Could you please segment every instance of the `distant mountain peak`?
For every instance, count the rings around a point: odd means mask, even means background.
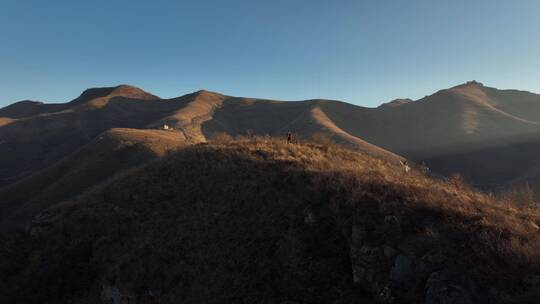
[[[452,88],[456,88],[473,87],[484,87],[484,84],[475,80],[472,80],[465,83],[458,85]]]
[[[98,98],[109,97],[122,97],[135,99],[148,100],[158,99],[160,98],[143,90],[139,88],[129,85],[122,84],[114,87],[108,87],[90,88],[83,91],[81,95],[69,103],[74,104],[83,104]]]
[[[21,118],[26,116],[30,116],[43,112],[41,111],[46,111],[43,102],[30,100],[23,100],[18,102],[17,102],[2,108],[0,108],[0,117]]]
[[[408,98],[398,98],[400,99],[395,99],[389,102],[384,103],[379,106],[379,108],[394,107],[395,107],[412,102],[413,102],[413,100]]]
[[[224,96],[224,95],[220,93],[207,90],[203,89],[202,89],[193,93],[194,95],[201,96],[209,95],[216,96]]]
[[[28,100],[22,100],[15,103],[16,104],[42,104],[44,103],[40,101]]]
[[[193,93],[201,94],[208,93],[215,93],[208,90],[202,89],[201,89]]]
[[[0,109],[1,110],[5,109],[18,107],[25,106],[36,106],[44,104],[44,103],[40,101],[28,100],[21,100],[1,108]]]

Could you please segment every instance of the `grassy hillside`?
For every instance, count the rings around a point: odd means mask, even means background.
[[[79,150],[59,162],[7,187],[0,189],[0,227],[5,229],[23,226],[29,222],[33,216],[41,211],[62,201],[80,194],[98,184],[106,181],[117,173],[139,166],[178,148],[186,144],[180,133],[167,131],[153,130],[121,129],[112,129],[100,135],[94,140]]]
[[[94,139],[100,134],[112,128],[144,128],[149,124],[174,111],[183,106],[183,100],[158,100],[143,91],[127,86],[87,90],[78,98],[69,103],[62,104],[62,110],[52,113],[45,113],[20,119],[0,118],[0,182],[0,186],[7,185],[19,180],[55,163],[77,150]],[[41,105],[45,107],[52,105]]]
[[[537,303],[540,299],[540,214],[534,205],[510,198],[494,198],[471,190],[456,177],[446,182],[431,179],[417,169],[406,174],[401,166],[335,146],[310,143],[292,145],[278,139],[254,139],[194,145],[114,180],[78,198],[44,212],[31,230],[32,235],[3,241],[0,268],[0,303],[93,303],[123,301],[142,303],[355,303],[377,300],[381,303]]]
[[[437,92],[418,101],[398,100],[378,108],[366,108],[331,100],[311,100],[291,102],[228,96],[203,90],[176,98],[165,100],[137,88],[125,85],[85,90],[78,98],[64,104],[47,104],[25,101],[0,109],[0,187],[13,184],[62,160],[93,140],[100,134],[112,128],[133,128],[160,129],[164,123],[174,128],[187,143],[204,142],[223,132],[232,135],[284,136],[289,132],[300,138],[310,138],[317,134],[321,134],[354,150],[397,163],[405,156],[418,163],[426,162],[432,171],[445,176],[460,172],[473,185],[491,190],[529,182],[535,189],[539,189],[540,169],[536,156],[540,148],[540,122],[536,121],[538,116],[540,96],[527,92],[489,88],[475,82],[465,84]]]
[[[165,100],[134,87],[122,85],[117,87],[95,88],[86,90],[77,98],[65,104],[44,104],[30,101],[22,102],[0,109],[0,186],[8,185],[51,165],[72,153],[95,138],[99,134],[111,128],[143,128],[160,129],[165,123],[181,133],[187,142],[194,143],[203,142],[219,133],[225,132],[233,136],[248,134],[282,136],[288,132],[293,132],[298,136],[308,138],[317,133],[322,133],[357,150],[362,151],[397,162],[401,157],[371,144],[342,130],[327,117],[317,106],[317,101],[293,102],[284,102],[245,98],[238,98],[202,90],[176,98]]]
[[[529,168],[534,165],[536,157],[530,157],[539,153],[537,147],[540,139],[540,95],[514,90],[499,90],[485,86],[476,82],[470,82],[465,84],[441,91],[416,101],[373,109],[357,107],[344,103],[324,103],[320,106],[326,114],[335,124],[348,133],[383,148],[418,162],[425,161],[432,170],[443,174],[460,173],[466,176],[470,182],[481,185],[493,185],[499,187],[516,180],[529,180],[540,175],[540,171],[530,172]]]
[[[477,150],[482,148],[495,147],[508,142],[509,138],[518,136],[516,143],[524,140],[523,136],[540,132],[540,121],[529,120],[534,116],[538,118],[538,107],[533,105],[540,103],[540,95],[517,91],[510,95],[507,91],[486,87],[473,81],[462,85],[440,91],[419,100],[391,107],[382,107],[374,109],[355,107],[345,103],[325,103],[322,108],[336,124],[349,133],[389,150],[414,158],[430,157]],[[525,115],[525,108],[530,110],[529,115]]]
[[[217,133],[226,133],[232,135],[245,135],[249,133],[257,135],[286,136],[287,132],[292,132],[295,137],[306,138],[311,138],[315,135],[321,134],[354,150],[363,152],[373,156],[397,163],[404,158],[372,144],[358,137],[353,136],[336,125],[326,114],[320,104],[335,104],[339,102],[327,100],[314,100],[291,102],[246,98],[228,98],[223,101],[221,106],[214,110],[212,119],[208,119],[201,125],[201,129],[208,138]]]
[[[57,112],[62,110],[66,107],[61,104],[45,104],[41,102],[32,101],[23,101],[17,102],[11,105],[4,107],[0,109],[0,117],[5,118],[11,118],[15,119],[28,117],[36,115],[49,113],[53,112]]]

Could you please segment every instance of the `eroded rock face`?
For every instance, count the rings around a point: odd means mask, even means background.
[[[377,302],[386,304],[397,303],[415,303],[419,302],[434,303],[471,303],[471,297],[464,284],[458,284],[459,280],[452,279],[445,270],[447,258],[435,242],[422,238],[428,238],[409,232],[404,232],[402,225],[402,218],[396,210],[396,203],[382,203],[377,212],[362,215],[355,218],[351,230],[350,256],[354,282],[357,286],[370,292]]]
[[[378,224],[377,219],[371,215],[364,215],[357,218],[352,226],[350,250],[351,262],[354,283],[360,287],[370,292],[379,303],[394,303],[395,298],[395,294],[392,290],[390,274],[394,256],[398,253],[393,247],[387,244],[382,246],[374,238]],[[397,222],[392,217],[391,230],[400,231],[396,227]]]
[[[448,271],[446,251],[429,237],[410,229],[413,225],[397,210],[396,203],[374,204],[344,220],[337,220],[332,210],[324,209],[324,205],[309,205],[298,209],[295,220],[277,236],[275,246],[270,247],[267,267],[274,267],[268,273],[277,277],[271,281],[275,286],[277,303],[328,303],[338,298],[344,303],[352,303],[360,298],[386,304],[412,303],[447,304],[473,303],[478,296],[471,292],[471,285],[464,284],[463,280]],[[100,265],[102,271],[99,283],[95,285],[92,294],[95,299],[108,304],[136,303],[203,303],[217,295],[222,295],[224,289],[217,289],[211,296],[206,279],[213,277],[213,272],[208,272],[207,277],[198,281],[199,273],[186,274],[183,259],[165,259],[150,247],[133,247],[127,239],[112,236],[96,238],[89,246],[89,256],[84,260],[93,265]],[[36,220],[36,226],[48,227],[55,218],[42,216]],[[535,276],[527,281],[530,286],[537,286],[539,280]],[[181,280],[182,284],[166,285],[173,280]],[[244,261],[240,260],[238,265],[243,265]],[[240,277],[235,274],[229,277]]]

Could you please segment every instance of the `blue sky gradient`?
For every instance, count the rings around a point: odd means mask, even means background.
[[[406,1],[318,0],[136,1],[132,0],[60,1],[1,0],[0,8],[0,107],[19,100],[30,99],[51,102],[64,102],[76,97],[86,88],[130,83],[162,97],[176,97],[202,88],[233,95],[292,100],[315,98],[337,99],[365,106],[375,106],[390,99],[405,97],[417,99],[441,89],[474,79],[494,87],[523,89],[540,93],[540,1],[534,0],[414,0]]]

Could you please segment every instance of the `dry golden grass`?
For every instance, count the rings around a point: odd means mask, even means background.
[[[472,249],[479,256],[491,259],[498,259],[511,265],[540,271],[540,210],[533,194],[529,188],[517,189],[494,196],[483,193],[466,185],[460,176],[452,176],[447,180],[435,179],[428,176],[419,168],[406,173],[402,166],[343,148],[326,140],[323,145],[306,142],[299,145],[286,144],[284,139],[253,138],[243,139],[232,142],[212,144],[209,148],[247,155],[257,155],[263,151],[274,161],[297,164],[315,177],[316,188],[342,189],[346,194],[338,203],[357,204],[367,200],[373,200],[381,202],[399,201],[403,210],[411,221],[435,214],[449,228],[446,232],[467,235]]]
[[[14,119],[4,117],[0,117],[0,127],[7,125],[15,121]]]
[[[311,110],[311,115],[316,122],[326,129],[329,134],[331,134],[340,139],[341,142],[349,144],[352,148],[369,154],[373,156],[393,162],[397,163],[401,160],[405,160],[400,156],[369,143],[362,139],[354,136],[346,132],[342,129],[337,126],[324,112],[320,107],[316,107]]]
[[[540,273],[539,211],[515,196],[492,197],[470,188],[457,176],[446,181],[429,178],[421,168],[406,173],[402,166],[346,149],[331,143],[302,142],[290,145],[284,138],[239,137],[235,139],[218,137],[215,141],[191,146],[114,180],[48,213],[57,220],[28,245],[29,249],[21,254],[27,262],[6,288],[7,299],[24,299],[28,302],[54,302],[86,301],[94,294],[98,294],[103,282],[114,282],[143,300],[147,290],[173,290],[187,302],[278,302],[287,299],[314,303],[335,301],[349,303],[361,301],[351,284],[349,246],[351,226],[358,213],[380,218],[380,205],[393,202],[402,221],[403,239],[394,241],[410,244],[407,249],[418,257],[424,255],[423,243],[407,242],[411,239],[430,240],[429,246],[442,249],[450,262],[445,266],[473,279],[486,302],[519,303],[523,299],[538,299],[538,295],[523,283],[524,277]],[[317,211],[318,221],[315,227],[304,224],[304,211],[307,207]],[[31,286],[35,292],[29,295],[16,286]],[[381,235],[377,242],[383,244],[392,236]],[[309,244],[308,249],[297,249],[298,244]]]
[[[180,129],[188,140],[193,143],[201,142],[205,142],[205,136],[202,131],[202,125],[207,121],[213,119],[213,115],[217,108],[221,107],[223,103],[228,97],[220,94],[206,91],[200,91],[190,95],[188,103],[183,107],[171,115],[166,117],[161,120],[170,124],[176,129]]]
[[[326,137],[317,136],[317,140],[323,144],[304,142],[299,145],[287,144],[285,139],[253,138],[241,138],[234,141],[218,142],[204,148],[229,153],[235,153],[256,158],[263,153],[264,159],[286,164],[293,164],[308,172],[313,180],[313,187],[322,191],[330,191],[335,193],[328,203],[335,205],[339,209],[346,205],[353,209],[362,207],[363,202],[369,201],[386,202],[397,201],[412,230],[419,229],[413,226],[427,217],[434,218],[438,236],[449,240],[451,246],[457,248],[459,255],[453,256],[456,267],[461,267],[463,272],[477,270],[482,279],[490,282],[492,289],[512,287],[520,291],[523,286],[519,278],[526,272],[540,274],[540,213],[537,202],[529,188],[512,190],[495,196],[480,192],[466,185],[461,176],[452,176],[446,180],[436,179],[426,175],[425,168],[421,167],[406,173],[403,167],[368,155],[351,151],[333,143]],[[501,296],[499,300],[511,302],[512,296],[502,297],[504,292],[494,292],[494,298]],[[505,279],[516,279],[514,283],[504,287]]]

